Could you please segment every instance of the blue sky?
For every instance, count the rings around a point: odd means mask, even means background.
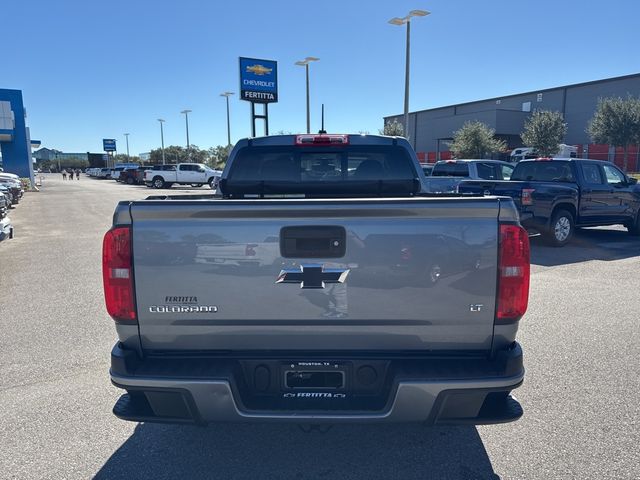
[[[22,89],[33,138],[42,140],[42,145],[67,151],[102,151],[101,138],[117,138],[119,152],[126,150],[123,133],[129,132],[132,155],[160,146],[158,117],[165,118],[165,144],[185,144],[184,117],[179,112],[186,108],[193,110],[189,121],[191,143],[204,148],[226,143],[226,110],[222,90],[238,91],[238,56],[278,60],[279,72],[279,103],[270,106],[270,131],[305,131],[305,70],[293,64],[308,55],[322,59],[311,65],[312,131],[320,127],[320,104],[325,103],[327,131],[336,132],[379,131],[383,117],[403,111],[405,28],[387,24],[389,19],[417,8],[433,12],[412,22],[411,92],[410,109],[414,110],[640,72],[639,51],[640,1],[615,0],[605,3],[580,0],[442,0],[296,1],[114,0],[94,2],[85,0],[6,0],[0,8],[2,51],[0,58],[0,88]],[[231,103],[232,141],[250,135],[250,104],[235,97]]]

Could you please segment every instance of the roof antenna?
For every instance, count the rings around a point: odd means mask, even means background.
[[[322,104],[321,115],[321,130],[317,133],[321,134],[325,134],[327,133],[325,129],[324,128],[324,104]]]

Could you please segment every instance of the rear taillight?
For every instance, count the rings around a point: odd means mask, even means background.
[[[106,307],[109,314],[115,321],[136,322],[136,314],[134,300],[133,277],[131,255],[131,233],[129,227],[116,227],[106,233],[103,242],[103,279]]]
[[[528,235],[525,229],[517,225],[504,224],[500,226],[499,262],[498,279],[498,296],[495,323],[510,323],[517,322],[527,310],[530,278],[530,252]]]
[[[533,205],[533,193],[536,189],[522,189],[521,196],[521,203],[523,206],[526,205],[528,206]]]

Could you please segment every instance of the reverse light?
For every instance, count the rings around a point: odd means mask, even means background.
[[[129,227],[116,227],[106,233],[103,240],[103,281],[106,307],[109,314],[115,321],[130,322],[137,322],[135,307],[132,273],[131,248],[131,232]]]
[[[309,134],[307,135],[297,135],[295,139],[295,145],[300,146],[330,145],[334,145],[338,146],[343,145],[347,145],[349,142],[349,135],[331,135],[323,134],[313,135]]]
[[[530,250],[528,234],[525,229],[518,225],[502,224],[500,228],[497,307],[495,319],[495,324],[504,324],[518,322],[527,310],[530,279]]]

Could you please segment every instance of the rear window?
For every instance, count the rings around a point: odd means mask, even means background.
[[[465,177],[469,177],[469,168],[467,162],[444,162],[442,163],[436,163],[431,173],[432,176],[442,176]]]
[[[519,181],[537,181],[560,182],[573,182],[574,178],[572,172],[570,163],[565,161],[533,161],[529,162],[520,162],[515,168],[510,180]]]
[[[415,181],[418,177],[412,158],[404,148],[396,146],[297,147],[284,146],[272,147],[246,147],[239,151],[235,157],[227,178],[223,183],[222,189],[227,193],[301,193],[307,195],[324,193],[345,194],[358,191],[372,193],[372,189],[376,189],[380,194],[393,184],[394,192],[399,194],[406,190],[415,190]]]
[[[377,146],[375,147],[359,147],[333,148],[324,150],[305,147],[292,148],[288,147],[248,147],[241,150],[235,158],[228,176],[229,180],[244,181],[314,182],[327,181],[372,180],[401,180],[417,178],[411,157],[403,148],[391,146]]]

